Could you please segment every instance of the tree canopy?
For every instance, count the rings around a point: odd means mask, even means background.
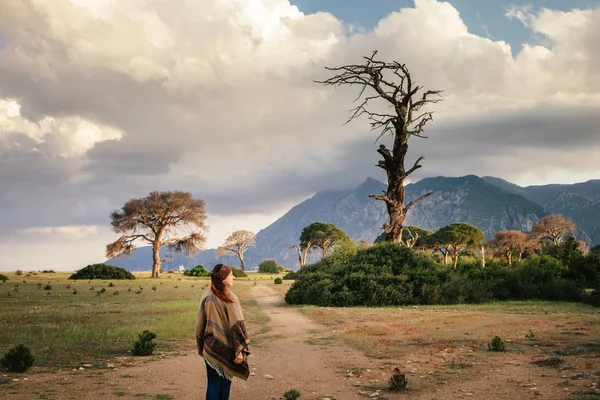
[[[325,257],[330,249],[331,249],[335,246],[351,240],[346,233],[341,230],[334,224],[321,222],[316,222],[305,227],[302,231],[300,237],[300,249],[306,252],[310,252],[312,248],[317,248],[321,250],[321,260]]]
[[[524,252],[528,250],[536,248],[538,245],[538,241],[529,235],[521,231],[513,230],[503,231],[497,232],[494,238],[488,242],[487,246],[494,250],[495,254],[506,261],[509,266],[512,265],[513,257],[517,255],[517,261],[521,261]]]
[[[481,246],[484,239],[484,234],[480,229],[472,225],[464,223],[453,223],[442,228],[429,237],[429,243],[436,243],[440,245],[445,246],[450,256],[452,257],[454,268],[456,268],[459,256],[464,253],[467,249]]]
[[[124,255],[130,255],[135,248],[135,242],[139,240],[151,244],[153,249],[153,258],[152,277],[159,277],[160,267],[164,260],[160,260],[160,248],[164,245],[168,245],[168,252],[183,252],[187,255],[195,253],[202,249],[206,239],[203,232],[207,230],[204,200],[194,199],[191,193],[182,191],[154,191],[143,198],[135,198],[128,201],[124,204],[121,210],[115,210],[110,214],[111,223],[114,232],[121,235],[116,241],[106,246],[106,254],[108,258]]]
[[[565,236],[574,232],[576,227],[572,221],[559,214],[552,214],[540,219],[536,225],[532,229],[532,233],[537,236],[541,240],[550,241],[553,245],[557,245],[561,243]]]
[[[245,267],[244,253],[249,248],[255,246],[255,235],[253,232],[245,230],[239,230],[233,232],[217,250],[217,257],[229,256],[236,257],[239,261],[241,270],[244,271]]]

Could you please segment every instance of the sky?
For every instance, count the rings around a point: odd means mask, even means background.
[[[541,0],[525,2],[500,0],[380,0],[372,2],[345,0],[182,0],[176,4],[146,0],[3,0],[0,7],[0,270],[76,269],[104,260],[105,245],[117,238],[109,226],[109,214],[130,199],[143,197],[153,190],[186,190],[205,201],[208,217],[207,248],[217,247],[234,229],[260,230],[318,191],[356,186],[367,178],[386,179],[377,167],[376,134],[362,119],[343,126],[358,92],[356,88],[333,89],[313,83],[331,76],[324,67],[359,63],[376,49],[381,59],[405,63],[416,81],[426,89],[442,89],[444,101],[433,106],[434,119],[426,128],[427,139],[411,138],[408,160],[426,156],[414,180],[430,176],[494,175],[521,185],[579,182],[600,177],[598,129],[600,121],[600,0]]]

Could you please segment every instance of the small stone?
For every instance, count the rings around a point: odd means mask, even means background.
[[[17,378],[12,379],[13,382],[17,382],[20,380]]]
[[[273,379],[275,378],[271,375],[264,375],[264,378],[267,379]]]
[[[377,392],[373,392],[375,393],[371,393],[369,396],[369,398],[375,398],[379,397],[379,393]]]
[[[82,367],[79,367],[78,370],[83,370],[86,368]]]
[[[87,368],[93,368],[93,365],[89,364],[83,364],[82,367]]]
[[[348,373],[347,376],[348,377],[352,377],[355,376],[351,373]]]
[[[255,373],[251,372],[250,375],[251,376],[255,376]]]
[[[360,390],[358,392],[359,395],[369,395],[369,392],[364,391]]]

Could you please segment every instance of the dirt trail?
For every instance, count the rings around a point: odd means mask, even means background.
[[[362,398],[340,367],[340,363],[347,365],[368,365],[369,360],[356,351],[336,346],[309,345],[306,340],[323,327],[310,321],[296,310],[285,306],[272,289],[263,285],[252,286],[252,295],[270,319],[269,325],[271,329],[268,340],[263,340],[259,347],[251,347],[250,367],[253,374],[246,382],[234,378],[231,398],[240,400],[281,399],[283,393],[292,389],[300,390],[303,399],[319,399],[328,397],[347,400]],[[136,358],[135,365],[113,369],[86,369],[82,371],[68,371],[28,374],[27,381],[21,380],[14,384],[0,386],[0,397],[9,400],[34,399],[101,399],[111,398],[166,399],[203,399],[206,385],[206,375],[204,363],[194,350],[179,356],[169,356],[157,361],[138,362]]]

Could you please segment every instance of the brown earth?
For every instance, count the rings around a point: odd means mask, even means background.
[[[532,366],[532,355],[520,352],[495,354],[483,353],[481,348],[466,342],[444,348],[433,346],[406,346],[401,357],[393,357],[407,374],[408,390],[401,393],[384,391],[395,364],[383,360],[382,356],[371,358],[331,338],[337,326],[312,322],[295,308],[287,307],[270,287],[258,285],[251,287],[251,293],[269,318],[271,331],[252,350],[250,361],[253,375],[248,381],[234,380],[231,398],[252,400],[263,399],[281,399],[284,392],[293,389],[300,391],[303,399],[366,399],[380,389],[379,399],[446,399],[467,398],[493,400],[540,399],[565,399],[578,390],[593,394],[598,384],[598,375]],[[9,400],[34,399],[95,399],[132,398],[164,400],[171,399],[203,399],[206,381],[204,363],[195,350],[190,352],[167,354],[143,359],[128,357],[111,360],[106,368],[90,368],[41,372],[30,374],[16,382],[0,385],[0,398]]]

